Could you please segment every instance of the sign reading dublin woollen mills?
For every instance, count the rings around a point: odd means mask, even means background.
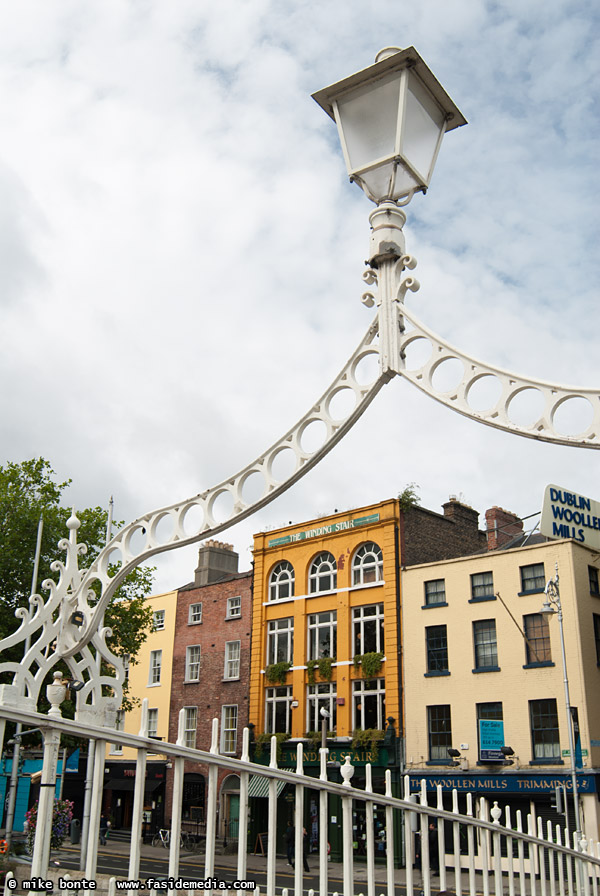
[[[600,503],[564,488],[554,485],[547,485],[545,492],[540,528],[541,534],[553,538],[571,538],[596,550],[600,550]]]

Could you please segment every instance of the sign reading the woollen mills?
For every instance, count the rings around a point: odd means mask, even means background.
[[[553,538],[571,538],[596,550],[600,550],[600,503],[567,489],[554,485],[547,485],[545,492],[540,528],[541,534]]]

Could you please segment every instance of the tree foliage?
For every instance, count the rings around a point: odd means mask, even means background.
[[[73,509],[62,504],[63,494],[72,480],[58,482],[50,463],[41,457],[19,463],[10,462],[0,468],[0,639],[11,633],[18,627],[13,613],[19,606],[27,606],[31,589],[39,519],[43,516],[43,530],[36,592],[43,594],[41,583],[48,578],[56,578],[49,567],[53,561],[65,557],[57,546],[59,540],[68,536],[67,521]],[[143,598],[151,592],[153,581],[153,568],[139,567],[130,573],[116,593],[105,615],[105,624],[112,628],[113,634],[109,642],[110,649],[119,656],[128,655],[133,662],[150,629],[153,614]],[[81,525],[77,534],[79,543],[86,543],[88,553],[79,558],[80,565],[88,566],[106,543],[107,511],[98,506],[75,511]]]

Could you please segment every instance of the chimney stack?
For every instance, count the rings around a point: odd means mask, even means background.
[[[502,547],[517,537],[523,534],[523,522],[517,515],[502,508],[495,506],[485,511],[487,542],[488,550],[494,550]]]
[[[194,586],[199,587],[220,581],[227,576],[238,572],[239,555],[234,550],[232,545],[214,540],[208,540],[202,544],[199,550],[198,566],[195,571]]]

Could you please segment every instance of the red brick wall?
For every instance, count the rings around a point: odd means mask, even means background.
[[[444,516],[418,506],[413,507],[402,513],[401,524],[401,565],[407,566],[464,556],[486,550],[486,534],[478,529],[478,512],[456,500],[450,500],[443,506]]]
[[[199,587],[189,586],[179,590],[177,597],[170,717],[169,741],[174,743],[177,739],[179,710],[187,706],[196,706],[198,711],[196,748],[209,751],[211,742],[212,722],[216,717],[221,725],[221,706],[236,704],[238,708],[237,757],[241,756],[242,730],[248,723],[248,701],[250,666],[251,605],[252,597],[252,572],[229,575],[223,581]],[[224,680],[225,642],[240,640],[240,677],[235,680]],[[198,682],[185,683],[186,648],[193,645],[201,645],[200,678]],[[226,615],[228,597],[241,596],[241,617],[227,620]],[[189,607],[202,602],[202,623],[189,625]],[[165,817],[170,819],[172,802],[172,770],[168,770]],[[199,764],[186,763],[185,771],[207,775],[207,768]],[[222,772],[219,778],[219,787],[228,773]]]

